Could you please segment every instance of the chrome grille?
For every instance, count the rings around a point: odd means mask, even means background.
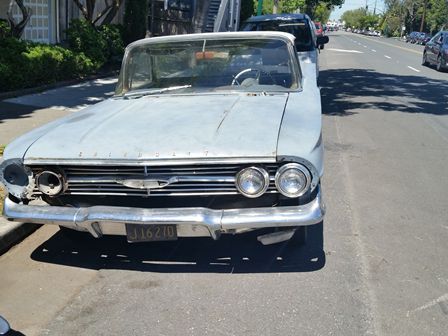
[[[133,167],[111,166],[60,166],[56,168],[64,172],[67,179],[67,186],[64,195],[93,195],[116,196],[140,196],[144,197],[155,196],[191,196],[226,195],[239,194],[234,183],[236,173],[242,168],[251,165],[209,165],[160,166],[137,166]],[[173,178],[177,181],[161,188],[147,189],[136,189],[122,184],[122,179],[144,179],[145,177],[151,179],[161,177],[166,179]],[[270,185],[266,193],[277,193],[274,181],[274,177],[278,166],[274,164],[263,164],[270,174]],[[44,168],[33,167],[36,172]]]

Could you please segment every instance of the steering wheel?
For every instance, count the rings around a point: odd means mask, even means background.
[[[248,68],[241,71],[233,77],[233,79],[231,85],[241,85],[241,84],[238,80],[242,75],[251,72],[256,72],[255,80],[256,79],[258,83],[261,75],[261,74],[265,74],[268,75],[268,76],[274,85],[277,83],[275,81],[271,74],[261,69],[253,68]]]

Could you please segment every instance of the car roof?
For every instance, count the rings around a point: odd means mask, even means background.
[[[245,23],[261,22],[268,21],[286,20],[309,19],[308,15],[304,14],[269,14],[267,15],[253,16],[246,20]]]
[[[251,38],[255,39],[268,38],[277,39],[294,44],[295,36],[291,34],[285,32],[275,31],[251,31],[249,32],[227,32],[209,33],[191,34],[173,35],[156,37],[148,38],[141,39],[129,44],[127,48],[131,48],[136,46],[149,44],[161,42],[176,42],[198,40],[210,39],[214,39],[218,40],[220,39]]]

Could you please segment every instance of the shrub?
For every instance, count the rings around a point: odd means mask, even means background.
[[[11,30],[9,24],[6,20],[2,19],[0,19],[0,38],[4,38],[11,35]]]
[[[94,65],[99,68],[105,64],[122,57],[124,50],[124,45],[122,37],[122,27],[119,25],[104,25],[97,28],[87,21],[83,20],[72,20],[70,24],[70,28],[66,31],[67,35],[67,41],[71,49],[77,52],[82,52],[93,61]]]
[[[88,22],[84,20],[71,20],[69,29],[67,29],[67,42],[72,50],[78,52],[82,52],[91,59],[97,68],[99,68],[106,62],[107,58],[105,52],[107,49],[107,44],[105,40],[97,30]]]
[[[123,38],[123,25],[109,24],[111,25],[103,25],[99,28],[99,32],[101,36],[106,42],[107,47],[105,51],[106,56],[109,61],[121,61],[124,53],[124,47],[125,49]]]
[[[8,91],[51,83],[56,81],[77,78],[92,73],[96,68],[95,64],[83,53],[77,53],[62,47],[21,41],[14,38],[5,38],[0,40],[0,49],[3,51],[0,54],[0,91]]]

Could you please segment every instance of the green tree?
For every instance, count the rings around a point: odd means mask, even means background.
[[[93,25],[99,24],[103,25],[106,24],[110,24],[117,13],[122,4],[123,0],[104,0],[104,9],[100,12],[95,15],[95,9],[97,0],[73,0],[76,5],[79,9],[87,22],[91,23]]]
[[[134,41],[145,37],[148,26],[147,18],[148,16],[148,0],[127,0],[126,3],[124,16],[123,20],[124,30],[124,38],[126,45]]]
[[[331,12],[331,11],[325,4],[321,3],[316,7],[316,9],[313,16],[313,20],[316,21],[324,23],[326,23],[329,19]]]
[[[244,21],[250,17],[255,14],[254,5],[255,4],[254,0],[242,0],[241,3],[240,21],[242,22]]]
[[[427,23],[430,31],[435,32],[441,29],[448,29],[448,1],[444,0],[429,0],[429,4],[430,8],[427,13]]]

